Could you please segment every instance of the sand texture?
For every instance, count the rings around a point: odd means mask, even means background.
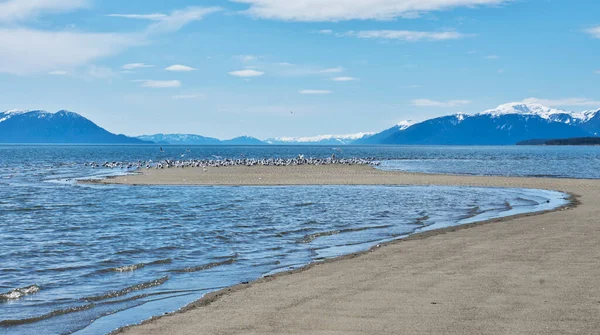
[[[121,177],[104,181],[110,183],[150,184],[249,185],[342,184],[385,184],[517,187],[560,190],[576,195],[574,206],[539,215],[526,215],[426,233],[404,240],[393,242],[367,252],[343,257],[213,293],[180,312],[122,330],[126,334],[598,334],[600,330],[600,181],[563,179],[451,176],[380,172],[367,167],[328,167],[256,168],[241,167],[212,169],[149,170],[140,175]]]

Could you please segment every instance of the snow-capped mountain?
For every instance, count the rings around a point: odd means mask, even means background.
[[[375,133],[356,133],[358,134],[335,135],[322,135],[310,137],[288,137],[270,138],[265,140],[266,143],[276,145],[346,145],[351,143],[357,140],[373,135]]]
[[[577,113],[548,107],[533,103],[509,103],[477,114],[471,115],[462,113],[435,118],[411,125],[397,125],[365,139],[358,140],[354,144],[409,144],[454,145],[510,145],[521,141],[533,139],[546,139],[595,136],[600,133],[600,110],[585,111]]]
[[[155,134],[153,135],[145,135],[137,136],[137,138],[146,141],[150,141],[159,144],[189,145],[216,145],[220,144],[221,140],[214,138],[191,134]]]
[[[64,110],[53,113],[41,110],[10,110],[5,112],[0,112],[0,143],[104,143],[108,144],[125,143],[147,143],[141,140],[123,135],[118,135],[111,133],[95,124],[91,121],[76,113]]]
[[[138,139],[146,141],[151,141],[158,144],[185,145],[261,145],[265,143],[256,138],[248,136],[242,136],[227,140],[222,140],[215,138],[192,134],[156,134],[154,135],[145,135],[137,136]]]

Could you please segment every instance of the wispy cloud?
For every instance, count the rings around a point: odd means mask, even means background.
[[[456,107],[470,104],[472,102],[469,100],[454,100],[442,101],[438,101],[427,99],[416,99],[411,101],[412,106],[423,107]]]
[[[484,59],[492,60],[496,60],[500,59],[500,56],[496,55],[489,55],[484,57],[486,58]]]
[[[159,17],[154,14],[111,14],[115,16],[150,20],[154,21],[145,31],[136,33],[92,33],[76,31],[49,31],[27,28],[0,28],[0,45],[2,49],[0,53],[0,73],[6,73],[18,75],[28,75],[36,73],[47,73],[58,68],[69,70],[78,68],[92,63],[96,60],[118,54],[129,48],[149,43],[153,34],[158,34],[175,32],[188,23],[199,20],[209,14],[221,10],[216,7],[191,7],[181,10],[173,11],[171,14]],[[0,22],[14,22],[37,17],[45,14],[73,10],[87,6],[89,0],[8,0],[0,3]],[[147,15],[142,17],[138,15]]]
[[[91,1],[88,0],[10,0],[0,2],[0,22],[18,22],[36,18],[44,14],[54,14],[67,12],[87,7]]]
[[[172,13],[159,20],[148,28],[148,33],[165,33],[178,31],[184,26],[192,22],[200,20],[210,14],[221,11],[221,8],[217,7],[190,7],[185,9],[173,11]]]
[[[187,66],[178,64],[174,65],[172,65],[164,69],[167,71],[180,72],[184,72],[195,71],[196,69],[192,67]]]
[[[245,63],[246,63],[250,62],[255,61],[259,58],[258,57],[253,55],[238,55],[233,57]]]
[[[389,20],[399,17],[418,17],[420,13],[445,10],[460,7],[472,7],[480,5],[497,5],[510,2],[512,0],[421,0],[417,1],[397,0],[298,0],[291,1],[272,0],[232,0],[232,1],[250,5],[245,13],[254,17],[266,19],[313,22],[355,20]]]
[[[573,106],[585,106],[600,107],[600,100],[596,100],[587,98],[572,98],[550,99],[544,99],[532,97],[533,98],[528,98],[521,101],[524,103],[534,103],[544,105],[550,107]]]
[[[585,32],[593,37],[593,38],[600,39],[600,26],[596,26],[584,30],[584,32]]]
[[[399,30],[369,30],[367,31],[351,31],[337,35],[340,36],[350,36],[365,39],[376,39],[399,40],[408,42],[427,41],[440,41],[462,39],[473,35],[464,34],[453,31],[434,32]]]
[[[177,88],[182,86],[181,82],[178,80],[135,80],[132,82],[140,83],[140,87],[151,88]]]
[[[127,70],[131,70],[141,68],[150,68],[155,66],[143,63],[130,63],[122,66],[122,69]]]
[[[219,7],[189,7],[187,8],[173,11],[169,14],[158,13],[148,14],[140,14],[136,13],[130,14],[120,14],[120,13],[106,15],[110,17],[132,19],[156,21],[147,28],[147,33],[166,33],[178,31],[184,26],[192,22],[200,20],[208,15],[223,10]]]
[[[97,59],[117,54],[129,47],[140,44],[140,37],[132,34],[90,33],[84,33],[65,31],[45,31],[23,28],[16,29],[0,29],[0,43],[2,50],[0,54],[0,72],[19,75],[23,75],[53,71],[58,68],[65,69],[72,69],[89,63]]]
[[[342,76],[340,77],[335,77],[331,79],[334,81],[342,82],[351,81],[355,81],[359,79],[353,77],[347,76]]]
[[[68,71],[60,70],[53,70],[55,71],[51,71],[47,74],[52,75],[63,76],[68,74],[69,73]]]
[[[251,77],[258,77],[264,75],[264,72],[259,71],[250,69],[244,69],[246,70],[241,70],[229,72],[229,74],[233,76],[246,78]]]
[[[328,68],[318,71],[321,73],[340,73],[344,71],[344,68],[342,67],[336,67],[332,68]]]
[[[317,32],[318,34],[329,35],[333,34],[333,30],[329,29],[321,29],[323,30],[318,30]]]
[[[110,17],[114,17],[131,19],[152,20],[157,21],[162,20],[168,17],[168,15],[159,13],[156,13],[152,14],[110,14],[106,16]]]
[[[324,95],[333,93],[332,91],[328,90],[318,90],[310,89],[306,89],[304,90],[300,90],[299,92],[300,94],[309,95]]]

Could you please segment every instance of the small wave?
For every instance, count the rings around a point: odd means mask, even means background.
[[[170,278],[167,276],[151,281],[139,284],[134,285],[118,291],[112,291],[108,293],[102,295],[83,298],[83,300],[90,301],[99,301],[114,298],[125,295],[132,292],[154,287],[161,285],[166,282]]]
[[[416,219],[415,222],[416,225],[424,226],[426,221],[430,219],[430,216],[425,214],[423,216]]]
[[[39,316],[30,318],[14,320],[6,320],[0,321],[0,326],[13,326],[33,323],[61,315],[78,312],[90,309],[97,305],[93,304],[90,304],[74,307],[63,309],[56,310],[46,314]]]
[[[122,250],[117,252],[116,254],[127,255],[143,253],[146,250],[142,249],[129,249],[125,250]]]
[[[393,213],[391,211],[385,210],[384,211],[375,213],[375,216],[379,218],[385,218],[390,217]]]
[[[540,204],[538,202],[534,200],[521,197],[517,197],[516,200],[527,203],[524,205],[527,206],[536,206]]]
[[[38,293],[41,290],[39,286],[35,285],[31,285],[26,287],[14,289],[6,293],[2,294],[0,294],[0,302],[11,300],[17,300],[23,297],[24,296]]]
[[[320,223],[316,220],[310,220],[303,223],[305,225],[311,225],[318,224]]]
[[[315,203],[311,202],[305,202],[307,203],[302,203],[294,204],[294,207],[305,207],[315,205]]]
[[[170,259],[162,259],[164,260],[159,260],[145,263],[141,263],[130,265],[118,267],[115,267],[101,270],[97,271],[101,273],[112,272],[128,272],[137,270],[148,266],[165,264],[169,264],[173,261]]]
[[[364,227],[352,228],[322,232],[306,235],[302,238],[296,241],[298,243],[309,243],[320,237],[330,236],[345,233],[355,232],[373,229],[383,229],[391,227],[390,225],[383,225],[379,226],[374,226]]]
[[[469,219],[474,217],[480,214],[484,213],[479,206],[475,206],[471,208],[470,208],[467,213],[468,214],[464,215],[462,219]]]
[[[224,261],[218,262],[213,262],[197,266],[184,268],[182,269],[175,270],[171,270],[170,272],[175,273],[185,273],[196,272],[206,270],[220,266],[227,265],[229,265],[235,263],[235,258],[231,258]]]

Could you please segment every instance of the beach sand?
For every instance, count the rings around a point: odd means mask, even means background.
[[[441,185],[533,188],[565,191],[574,195],[574,203],[566,208],[544,214],[526,215],[434,231],[386,244],[367,252],[350,255],[261,279],[210,294],[182,311],[121,330],[125,334],[442,334],[597,334],[600,329],[600,180],[589,180],[431,175],[378,171],[368,167],[326,166],[300,166],[296,167],[239,167],[202,170],[197,168],[142,171],[139,175],[106,179],[102,183],[189,185],[239,185],[366,184]]]

